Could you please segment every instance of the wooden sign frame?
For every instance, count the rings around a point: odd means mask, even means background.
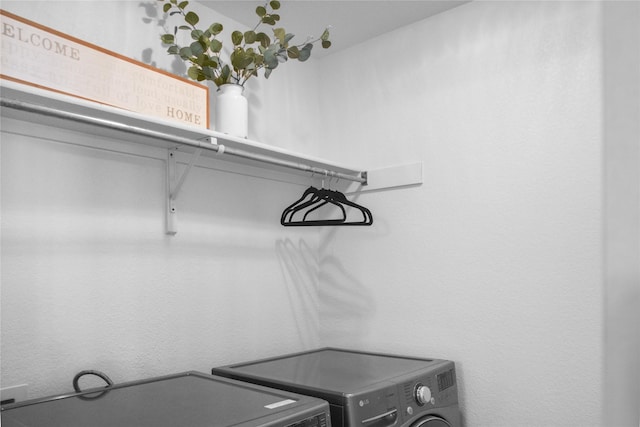
[[[202,128],[209,129],[209,87],[183,78],[68,35],[0,9],[1,60],[0,65],[0,78],[143,114]]]

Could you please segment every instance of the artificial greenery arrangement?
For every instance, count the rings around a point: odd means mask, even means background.
[[[280,21],[280,15],[275,13],[281,6],[279,1],[274,0],[257,7],[255,11],[259,19],[255,27],[247,31],[232,31],[230,40],[234,46],[227,64],[221,56],[223,42],[218,38],[224,29],[221,23],[213,23],[204,30],[197,28],[200,19],[194,11],[187,11],[188,1],[170,0],[157,0],[164,2],[163,11],[172,15],[181,15],[186,25],[175,26],[173,34],[165,34],[161,36],[162,42],[169,45],[168,53],[179,56],[190,65],[187,72],[190,78],[197,81],[212,80],[218,87],[229,82],[243,86],[253,76],[258,76],[259,70],[264,69],[264,75],[267,79],[271,73],[281,63],[291,59],[306,61],[310,56],[314,43],[320,42],[323,48],[331,47],[328,27],[318,39],[310,39],[299,45],[289,44],[295,35],[286,32],[284,28],[273,28],[273,39],[258,29],[262,24],[273,27]],[[176,42],[176,36],[180,30],[189,32],[193,42],[188,46],[181,47]]]

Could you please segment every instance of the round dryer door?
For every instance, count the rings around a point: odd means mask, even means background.
[[[442,418],[434,415],[430,415],[416,421],[411,427],[451,427],[451,424]]]

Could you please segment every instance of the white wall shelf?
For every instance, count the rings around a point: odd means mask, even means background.
[[[343,166],[320,159],[296,153],[250,140],[231,136],[222,133],[155,118],[49,91],[3,80],[1,88],[2,106],[2,117],[37,123],[102,136],[135,144],[149,145],[167,150],[167,184],[166,188],[167,224],[167,234],[175,234],[177,230],[177,213],[176,200],[183,184],[198,157],[214,157],[218,160],[290,173],[309,174],[350,181],[366,186],[366,172]],[[178,153],[189,158],[186,169],[179,174],[176,157]]]
[[[176,200],[182,186],[192,166],[202,157],[214,158],[230,164],[232,170],[234,164],[280,173],[315,176],[316,180],[325,178],[340,180],[349,193],[422,184],[422,162],[368,171],[363,171],[310,156],[303,155],[255,141],[231,136],[210,130],[152,117],[26,85],[3,80],[0,89],[2,101],[1,117],[85,133],[123,142],[129,146],[151,146],[166,150],[167,168],[167,234],[177,233],[177,215]],[[187,166],[181,173],[177,169],[177,161]],[[374,185],[369,188],[368,182],[372,177]]]
[[[91,133],[136,143],[171,149],[179,148],[181,152],[193,153],[198,149],[203,149],[202,155],[232,162],[247,163],[267,168],[288,169],[292,172],[318,174],[366,184],[366,174],[359,170],[310,156],[304,155],[255,141],[232,136],[206,129],[181,124],[180,122],[164,120],[77,98],[8,81],[3,80],[1,88],[2,104],[2,116],[35,122],[78,131],[91,131]]]

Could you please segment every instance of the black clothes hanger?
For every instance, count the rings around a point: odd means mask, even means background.
[[[281,217],[281,224],[284,226],[321,226],[366,225],[372,225],[373,221],[373,217],[370,210],[347,199],[345,195],[339,191],[324,189],[318,189],[312,186],[303,192],[303,196],[283,210]],[[337,207],[341,214],[341,218],[323,219],[307,219],[311,213],[317,211],[327,204]],[[354,220],[350,218],[354,215],[348,215],[346,208],[350,208],[349,212],[354,211],[358,212],[362,216],[362,220]],[[355,216],[360,217],[356,212]]]
[[[285,221],[287,215],[295,210],[298,206],[302,205],[304,201],[308,198],[311,200],[314,198],[318,190],[317,188],[311,186],[306,189],[302,196],[297,200],[287,207],[284,210],[281,216],[281,224]]]
[[[344,225],[373,225],[373,217],[371,211],[365,207],[348,200],[344,194],[338,191],[333,191],[334,195],[334,200],[344,205],[349,206],[361,212],[363,219],[361,222],[352,221]]]
[[[323,189],[318,189],[314,187],[309,187],[304,193],[302,197],[284,210],[281,219],[281,224],[286,226],[293,225],[335,225],[343,222],[347,219],[347,215],[343,205],[332,200],[330,196],[329,190]],[[330,203],[340,209],[343,218],[327,220],[322,220],[327,224],[315,224],[310,220],[306,220],[309,214],[327,204]],[[294,215],[302,216],[302,220],[294,221]]]

